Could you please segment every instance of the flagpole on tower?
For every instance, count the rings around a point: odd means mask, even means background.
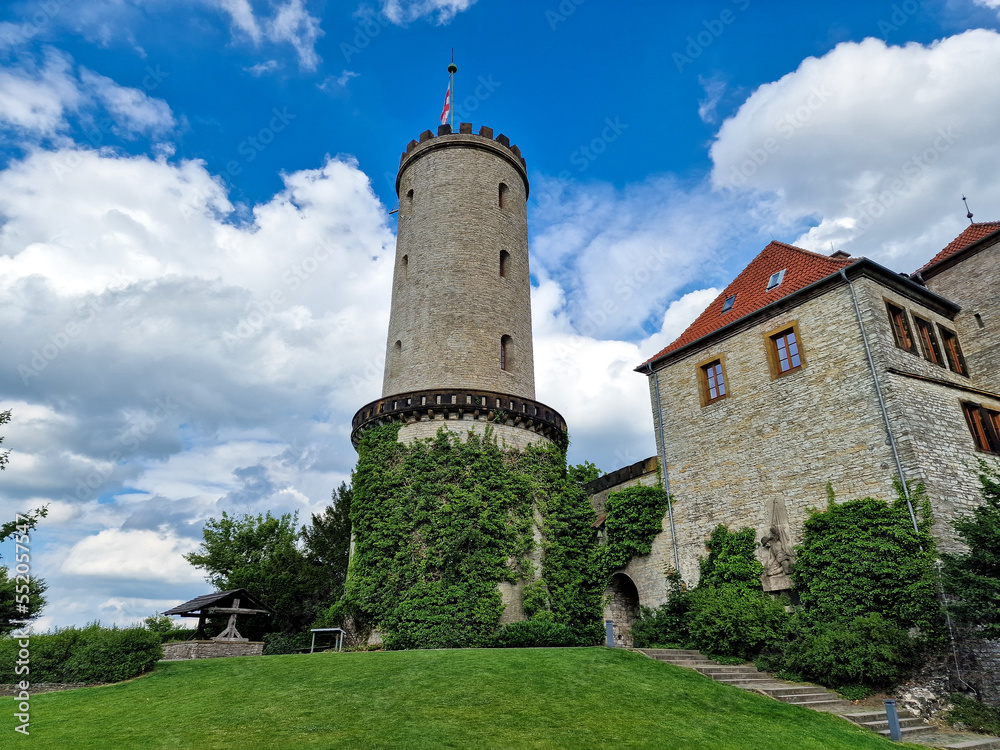
[[[451,61],[448,67],[448,71],[450,75],[449,89],[450,111],[450,122],[453,132],[454,130],[454,75],[457,71],[457,67],[454,62],[454,50],[452,47]]]

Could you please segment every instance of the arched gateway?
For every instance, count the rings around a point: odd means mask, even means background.
[[[605,608],[604,613],[604,621],[612,621],[615,641],[615,646],[629,648],[633,647],[632,627],[638,617],[640,604],[638,591],[635,584],[629,576],[623,573],[615,573],[604,593]]]

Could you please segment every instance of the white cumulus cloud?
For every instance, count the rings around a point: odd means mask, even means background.
[[[86,537],[75,544],[64,560],[62,567],[64,574],[159,581],[167,583],[194,583],[203,577],[183,559],[183,555],[197,548],[197,544],[191,540],[180,539],[168,532],[142,531],[125,531],[105,529],[95,535]]]
[[[995,124],[1000,117],[1000,89],[982,85],[982,71],[1000,68],[1000,34],[986,30],[973,30],[926,45],[889,46],[877,39],[841,44],[821,58],[807,58],[796,70],[757,89],[719,131],[711,149],[714,183],[718,188],[756,191],[788,225],[809,217],[815,226],[795,241],[808,249],[828,253],[831,246],[872,258],[899,270],[913,271],[966,225],[961,195],[970,195],[979,220],[1000,218],[996,208],[1000,203],[1000,153],[996,148]]]

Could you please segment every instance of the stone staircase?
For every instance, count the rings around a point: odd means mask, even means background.
[[[635,649],[651,658],[694,670],[714,680],[771,697],[777,700],[811,709],[835,714],[889,738],[888,720],[884,710],[864,711],[824,687],[807,683],[791,683],[775,679],[770,673],[758,671],[753,665],[727,666],[707,658],[698,651],[677,649]],[[946,731],[925,723],[918,717],[901,710],[899,716],[902,740],[952,750],[1000,750],[1000,738]]]

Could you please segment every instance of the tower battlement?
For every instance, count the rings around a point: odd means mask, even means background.
[[[487,126],[480,126],[478,133],[473,133],[472,123],[460,123],[458,132],[454,132],[450,124],[439,125],[436,135],[432,130],[426,130],[420,134],[419,139],[411,140],[401,154],[399,170],[396,181],[396,193],[400,195],[400,178],[408,164],[435,149],[445,147],[462,147],[485,148],[493,151],[510,162],[520,174],[524,184],[526,198],[528,193],[528,183],[525,160],[518,146],[511,143],[509,138],[502,133],[495,136],[493,129]]]

